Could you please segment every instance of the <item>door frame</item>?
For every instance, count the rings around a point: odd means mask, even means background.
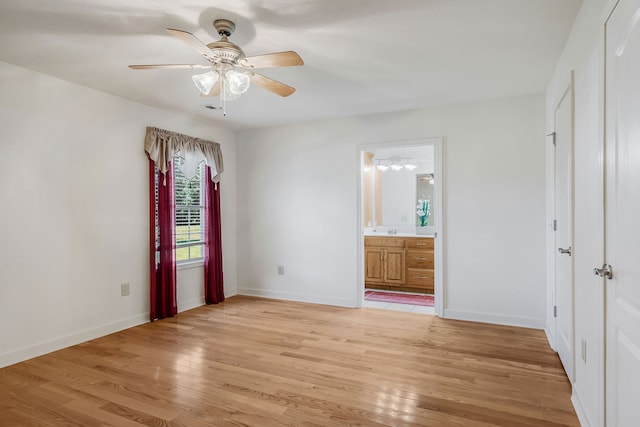
[[[444,211],[443,205],[445,184],[443,178],[443,137],[437,137],[423,138],[360,144],[356,146],[356,164],[357,175],[356,192],[357,234],[356,238],[357,256],[357,264],[355,294],[356,307],[361,308],[364,301],[364,292],[365,288],[364,277],[364,208],[363,189],[364,185],[362,165],[363,152],[373,150],[422,146],[434,146],[434,175],[436,183],[434,187],[435,208],[434,212],[438,221],[435,227],[437,236],[434,240],[434,254],[435,258],[434,267],[434,283],[435,311],[437,316],[444,317],[444,300],[446,296],[444,270],[445,262],[443,258],[446,237]]]

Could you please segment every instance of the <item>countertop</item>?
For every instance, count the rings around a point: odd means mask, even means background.
[[[428,238],[434,238],[434,235],[430,235],[411,233],[399,233],[395,234],[381,233],[373,233],[369,232],[369,233],[365,232],[364,235],[366,237],[405,237]]]
[[[434,238],[434,234],[436,231],[436,227],[432,226],[426,227],[420,229],[421,233],[417,233],[415,227],[409,227],[399,228],[383,226],[378,226],[374,227],[364,227],[364,236],[387,237],[407,237],[430,238]]]

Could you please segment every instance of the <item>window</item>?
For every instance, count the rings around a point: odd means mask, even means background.
[[[216,185],[223,168],[222,155],[219,144],[157,128],[147,127],[145,138],[145,150],[149,156],[150,269],[150,320],[169,317],[177,313],[177,271],[182,265],[189,269],[188,263],[204,266],[204,295],[207,305],[224,301],[220,204],[220,191]],[[180,158],[165,154],[181,152]]]
[[[203,178],[206,174],[204,162],[200,164],[194,177],[190,180],[183,174],[181,167],[184,161],[177,153],[173,159],[176,211],[176,226],[175,230],[176,242],[176,263],[183,263],[204,259],[204,205],[205,187]]]

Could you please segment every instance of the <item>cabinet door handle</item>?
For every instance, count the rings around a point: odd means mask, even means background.
[[[416,243],[416,246],[427,246],[427,244],[425,243]]]
[[[428,259],[425,257],[416,257],[416,260],[418,260],[422,261]]]
[[[425,276],[416,276],[417,279],[426,279],[429,277]]]

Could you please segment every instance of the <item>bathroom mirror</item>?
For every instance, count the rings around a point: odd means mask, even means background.
[[[433,173],[426,174],[416,174],[416,227],[435,226],[435,221],[434,214],[435,210],[433,204],[435,197],[434,192],[435,178]]]
[[[429,200],[431,205],[429,218],[427,223],[429,228],[435,224],[433,204],[434,196],[434,147],[429,145],[388,149],[380,149],[363,152],[363,217],[365,228],[375,228],[384,233],[386,229],[392,229],[402,233],[412,233],[429,234],[425,227],[421,227],[417,211],[418,200]]]

